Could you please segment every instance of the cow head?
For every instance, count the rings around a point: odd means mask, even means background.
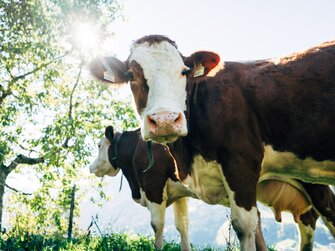
[[[161,143],[165,143],[174,142],[178,137],[187,135],[187,123],[184,112],[186,111],[186,84],[188,79],[201,76],[205,76],[209,71],[217,65],[220,60],[219,56],[215,53],[202,51],[194,53],[189,57],[183,57],[179,52],[174,42],[165,36],[155,35],[151,35],[142,38],[136,41],[132,46],[130,55],[124,63],[113,57],[101,57],[93,61],[90,65],[90,71],[98,79],[112,83],[121,83],[130,82],[130,84],[138,113],[141,119],[141,132],[144,140],[151,140]]]
[[[98,177],[102,177],[105,175],[112,176],[116,176],[120,169],[112,166],[111,162],[110,162],[108,153],[109,151],[109,147],[113,145],[112,144],[114,136],[113,127],[109,126],[108,126],[105,131],[105,137],[101,139],[99,143],[98,144],[99,151],[97,159],[90,165],[90,172],[95,174]]]

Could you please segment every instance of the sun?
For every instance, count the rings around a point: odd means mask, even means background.
[[[93,24],[89,23],[77,23],[74,28],[73,30],[74,34],[74,44],[80,49],[84,51],[86,51],[92,49],[97,45],[98,41],[98,33],[96,29]]]

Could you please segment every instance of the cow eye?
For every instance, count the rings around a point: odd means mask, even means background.
[[[185,76],[190,70],[190,68],[185,68],[184,70],[183,68],[182,75]]]
[[[125,76],[127,80],[133,80],[135,77],[134,72],[129,70],[129,72],[128,70],[125,74],[124,72],[124,76]]]

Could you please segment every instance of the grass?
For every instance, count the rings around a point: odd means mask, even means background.
[[[115,233],[101,237],[93,236],[88,237],[86,236],[77,237],[70,241],[62,237],[46,237],[41,235],[29,234],[28,233],[22,236],[18,236],[7,234],[2,234],[0,240],[0,250],[3,251],[57,251],[108,251],[154,251],[153,238],[139,235],[131,235],[119,233]],[[180,251],[180,245],[174,242],[166,243],[162,251]],[[193,251],[215,251],[220,250],[209,247],[201,248],[192,246]]]
[[[75,238],[70,241],[63,237],[48,236],[50,237],[27,233],[22,236],[7,234],[0,234],[0,250],[3,251],[75,251],[155,251],[152,237],[147,237],[139,235],[131,235],[123,233],[114,233],[102,236],[82,236]],[[224,250],[210,247],[197,247],[192,245],[192,251],[236,251],[240,249],[237,247],[228,247]],[[180,251],[180,245],[174,242],[165,243],[163,250],[161,251]],[[269,247],[269,251],[275,251],[274,247]]]

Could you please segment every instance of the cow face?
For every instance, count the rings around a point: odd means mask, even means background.
[[[130,82],[131,88],[136,105],[137,111],[141,119],[141,132],[144,140],[151,140],[161,143],[167,143],[174,142],[178,137],[187,135],[187,123],[184,113],[186,110],[186,83],[190,73],[194,73],[190,76],[197,77],[207,74],[219,61],[219,56],[213,53],[205,52],[199,52],[194,54],[190,57],[186,58],[181,55],[173,41],[163,36],[156,35],[142,38],[136,41],[131,49],[131,53],[128,59],[125,63],[113,57],[105,58],[100,58],[92,62],[90,66],[91,73],[98,78],[102,80],[114,83]]]
[[[113,167],[109,160],[108,151],[108,150],[111,145],[112,140],[113,142],[113,128],[111,127],[107,127],[105,133],[105,137],[101,139],[99,143],[98,144],[99,151],[97,159],[90,165],[90,172],[95,174],[98,177],[102,177],[105,175],[112,176],[116,176],[120,169],[118,168]]]

